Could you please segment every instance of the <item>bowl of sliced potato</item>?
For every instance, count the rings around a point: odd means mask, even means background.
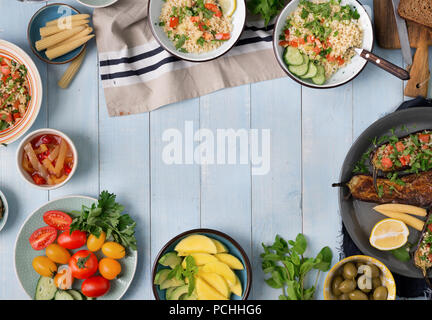
[[[252,280],[251,265],[246,253],[236,241],[227,235],[219,231],[211,229],[194,229],[183,233],[170,240],[161,250],[155,260],[152,273],[153,289],[154,296],[158,300],[246,300],[249,294]]]

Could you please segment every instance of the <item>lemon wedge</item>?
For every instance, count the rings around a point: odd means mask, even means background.
[[[224,15],[224,16],[229,17],[231,17],[235,11],[236,9],[236,0],[219,0],[219,4],[221,8]]]
[[[399,248],[403,246],[407,242],[408,238],[409,232],[408,228],[405,223],[399,220],[395,219],[385,219],[378,222],[373,228],[370,237],[370,244],[374,247],[380,250],[391,250]]]

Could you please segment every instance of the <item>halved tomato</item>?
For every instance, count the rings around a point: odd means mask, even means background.
[[[45,226],[47,227],[42,227],[33,232],[29,239],[30,244],[34,250],[40,250],[44,249],[49,245],[54,242],[57,237],[57,230],[54,228],[50,226]]]
[[[63,230],[61,231],[68,229],[70,225],[72,222],[72,218],[67,214],[61,211],[55,210],[44,212],[43,219],[46,224],[55,228],[58,230]]]

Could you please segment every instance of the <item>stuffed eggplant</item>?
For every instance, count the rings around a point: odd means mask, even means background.
[[[431,214],[429,213],[415,252],[414,253],[414,262],[415,266],[421,270],[423,275],[429,286],[431,285],[427,276],[427,272],[432,266],[432,223]]]
[[[408,204],[423,207],[428,207],[432,205],[432,171],[431,171],[407,175],[397,180],[395,180],[384,178],[376,178],[376,186],[375,188],[373,176],[361,174],[357,175],[354,175],[346,185],[349,189],[352,196],[359,200],[378,203],[395,203]],[[333,186],[342,186],[345,184],[336,184]]]
[[[395,136],[390,137],[389,141],[379,146],[370,154],[370,161],[374,169],[382,171],[384,173],[407,170],[413,172],[426,171],[432,169],[432,130],[422,130],[399,138]]]

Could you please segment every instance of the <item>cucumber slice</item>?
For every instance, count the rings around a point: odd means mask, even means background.
[[[40,277],[40,279],[39,279],[36,287],[35,300],[50,300],[54,299],[57,289],[53,279],[49,277]]]
[[[65,291],[58,290],[55,295],[54,301],[55,300],[74,300],[73,296],[67,292]]]
[[[309,65],[310,64],[306,63],[299,66],[294,66],[290,65],[288,68],[290,72],[297,76],[301,76],[305,75],[308,71],[309,67]]]
[[[160,258],[158,262],[162,265],[171,267],[173,269],[182,262],[182,258],[178,256],[176,252],[168,252]]]
[[[84,300],[83,295],[79,292],[75,290],[71,289],[72,290],[68,290],[67,293],[69,293],[74,299],[75,300]]]
[[[186,283],[182,280],[180,280],[174,277],[175,278],[168,279],[163,282],[160,286],[161,291],[162,290],[167,289],[173,287],[178,287],[183,285]]]
[[[156,285],[160,285],[166,280],[168,275],[170,271],[170,269],[162,269],[157,272],[154,279],[154,284]]]
[[[312,82],[315,84],[320,85],[324,84],[326,80],[325,75],[325,71],[323,66],[319,65],[317,67],[317,72],[316,76],[312,78]]]
[[[300,51],[300,50],[294,47],[290,46],[288,46],[285,50],[283,56],[284,60],[287,65],[295,65],[293,66],[302,65],[304,62],[303,56]]]
[[[312,61],[309,62],[309,67],[308,71],[305,75],[301,76],[302,78],[307,79],[315,77],[317,75],[318,69]]]

